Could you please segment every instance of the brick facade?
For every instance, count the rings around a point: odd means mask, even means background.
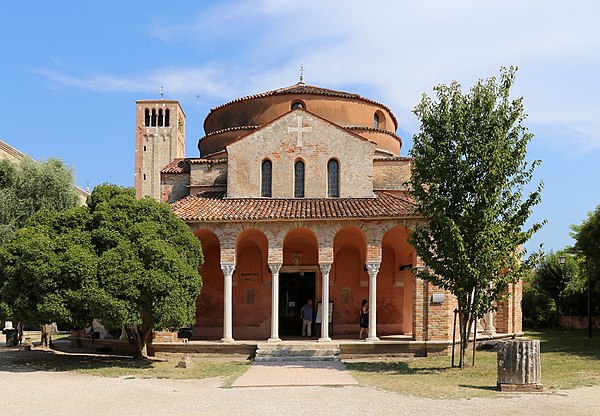
[[[410,230],[423,219],[417,217],[406,185],[411,173],[410,159],[398,156],[402,140],[395,134],[396,120],[387,107],[355,95],[298,84],[292,87],[243,98],[213,109],[205,121],[206,134],[199,145],[204,157],[184,159],[185,117],[177,101],[137,101],[136,160],[136,189],[138,196],[149,195],[169,203],[202,242],[205,258],[202,268],[203,290],[197,301],[196,336],[230,341],[234,338],[278,338],[276,318],[297,320],[295,309],[305,300],[277,298],[289,292],[276,292],[292,282],[290,275],[313,279],[302,296],[312,296],[317,303],[325,297],[334,302],[332,329],[334,337],[358,336],[358,314],[362,298],[371,300],[370,320],[377,323],[368,338],[377,340],[376,334],[387,335],[410,334],[415,341],[448,341],[452,339],[456,298],[409,271],[419,262],[409,241]],[[509,288],[513,296],[498,306],[496,327],[499,333],[521,332],[521,283]],[[149,128],[143,124],[146,108],[170,108],[172,123],[170,127]],[[339,198],[328,195],[328,162],[333,159],[339,163]],[[262,198],[262,162],[268,159],[272,165],[272,195]],[[300,161],[304,162],[304,197],[295,197],[295,164]],[[157,175],[161,175],[157,194]]]

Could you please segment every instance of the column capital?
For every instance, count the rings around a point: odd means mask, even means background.
[[[235,264],[231,263],[221,263],[221,268],[225,276],[232,276],[235,270]]]
[[[331,270],[332,264],[330,263],[324,263],[319,265],[320,269],[322,274],[329,274]]]
[[[380,268],[380,262],[367,262],[366,265],[369,275],[377,275],[378,272]]]
[[[282,264],[278,263],[269,263],[269,266],[272,274],[279,274],[279,272],[282,266]]]

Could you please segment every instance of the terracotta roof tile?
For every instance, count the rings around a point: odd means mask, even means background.
[[[189,221],[223,221],[246,220],[287,220],[310,219],[340,219],[363,218],[410,218],[415,217],[415,204],[408,196],[394,195],[376,190],[374,198],[307,198],[303,199],[281,198],[248,198],[230,199],[224,198],[224,192],[206,192],[191,196],[171,204],[173,210],[181,219]]]
[[[394,157],[378,157],[374,158],[374,161],[412,161],[412,158],[410,157],[396,156]]]

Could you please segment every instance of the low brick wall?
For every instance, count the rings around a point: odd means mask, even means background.
[[[559,325],[561,328],[572,329],[588,329],[588,316],[559,316]],[[600,316],[592,316],[592,326],[597,329],[600,328]]]

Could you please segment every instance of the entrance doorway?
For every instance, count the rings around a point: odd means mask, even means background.
[[[316,308],[315,295],[315,286],[316,272],[294,272],[292,273],[280,273],[280,289],[279,298],[280,302],[279,311],[279,332],[281,336],[301,336],[302,332],[302,322],[300,318],[300,310],[309,298],[313,300],[313,308]],[[316,309],[313,309],[313,329],[312,333],[314,334],[314,318],[316,315]]]

